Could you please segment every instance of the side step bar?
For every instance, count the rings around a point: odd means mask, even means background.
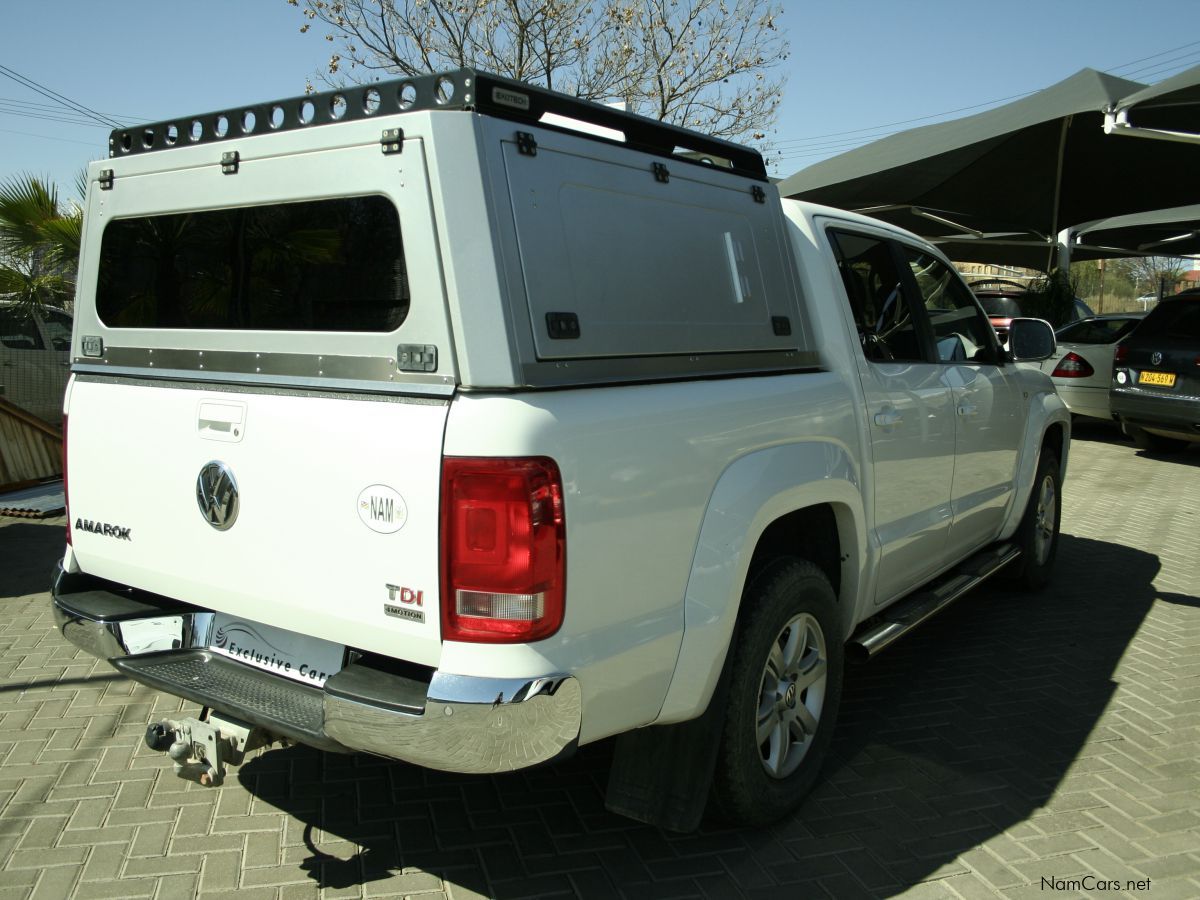
[[[886,609],[848,642],[847,651],[851,658],[861,662],[875,655],[935,615],[1019,556],[1021,551],[1012,543],[1003,543],[989,548],[971,557],[932,583],[928,588],[899,601]]]

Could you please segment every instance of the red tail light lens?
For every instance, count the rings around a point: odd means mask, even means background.
[[[446,640],[492,643],[521,643],[544,639],[557,631],[563,622],[565,590],[565,524],[561,477],[557,464],[549,458],[444,458],[441,489],[442,637]]]
[[[66,517],[66,541],[67,545],[72,545],[72,532],[69,508],[68,475],[67,459],[68,417],[65,413],[62,420],[62,458],[61,462],[64,502],[64,510]]]
[[[1128,349],[1126,345],[1118,343],[1114,351],[1114,363],[1118,363],[1124,361],[1128,354]]]
[[[1068,352],[1060,361],[1052,373],[1052,377],[1073,378],[1089,377],[1095,373],[1094,369],[1084,358],[1073,352]]]

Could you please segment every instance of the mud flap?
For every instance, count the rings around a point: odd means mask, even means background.
[[[707,710],[697,719],[670,725],[650,726],[625,733],[618,738],[606,793],[605,806],[610,811],[669,831],[692,832],[699,827],[707,804],[718,755],[728,699],[730,660],[728,654]]]

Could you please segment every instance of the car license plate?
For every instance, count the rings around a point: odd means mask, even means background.
[[[321,639],[303,635],[225,614],[215,614],[208,649],[244,663],[318,688],[342,667],[345,646]]]
[[[1142,371],[1139,376],[1139,384],[1144,384],[1169,387],[1173,387],[1176,379],[1176,374],[1169,372]]]

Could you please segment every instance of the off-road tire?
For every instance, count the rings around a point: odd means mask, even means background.
[[[841,619],[833,589],[825,573],[809,561],[788,557],[771,562],[744,590],[739,627],[733,639],[728,701],[711,798],[714,812],[730,825],[759,826],[776,820],[796,809],[817,780],[832,736],[842,691],[844,650]],[[818,701],[816,681],[799,690],[779,692],[778,685],[786,679],[776,679],[768,665],[773,647],[782,648],[773,661],[782,661],[793,630],[815,654],[818,631],[824,673]],[[760,722],[777,721],[773,732],[798,755],[798,764],[789,754],[777,768],[784,775],[770,775],[758,737]],[[788,729],[786,716],[796,716],[795,727],[800,728],[798,703],[805,705],[805,718],[811,717],[810,704],[820,705],[814,730],[798,741]],[[762,699],[772,693],[781,707],[760,718]],[[791,680],[793,686],[806,683],[814,668],[798,671]],[[794,706],[786,707],[787,694],[791,694]],[[802,670],[803,657],[795,665]]]
[[[1061,469],[1058,456],[1051,449],[1043,448],[1029,499],[1021,521],[1013,538],[1022,555],[1004,574],[1006,578],[1027,591],[1039,591],[1049,582],[1058,550],[1061,515]]]

